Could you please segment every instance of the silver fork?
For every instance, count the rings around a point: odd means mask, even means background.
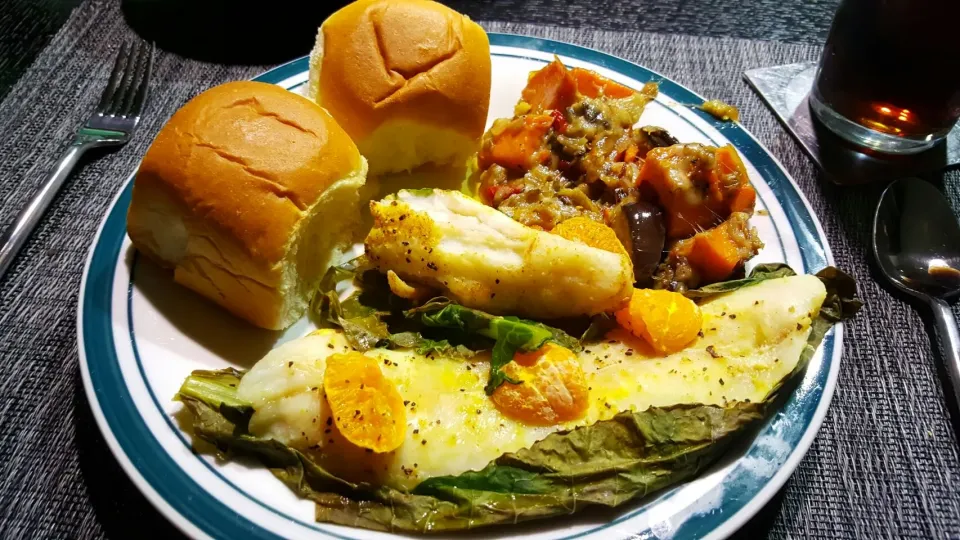
[[[154,45],[138,41],[129,47],[122,45],[110,76],[109,81],[94,112],[76,134],[74,140],[58,161],[52,172],[30,202],[21,211],[13,223],[0,238],[0,280],[5,273],[80,158],[87,150],[99,147],[123,145],[129,141],[138,122],[147,97],[154,52]]]

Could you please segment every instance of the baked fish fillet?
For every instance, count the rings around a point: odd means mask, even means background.
[[[347,443],[325,423],[331,412],[322,390],[328,355],[351,351],[341,330],[323,329],[273,349],[242,378],[236,395],[256,409],[248,425],[255,436],[270,438],[295,447],[319,449],[318,464],[339,477],[410,490],[421,480],[479,469],[506,452],[516,452],[553,433],[609,419],[619,412],[682,404],[725,405],[729,402],[761,402],[796,368],[826,294],[822,281],[810,275],[769,280],[707,301],[703,305],[704,335],[685,349],[664,357],[624,330],[615,330],[599,341],[590,343],[577,355],[590,389],[588,411],[579,419],[547,426],[531,425],[503,413],[486,392],[488,352],[466,360],[437,354],[428,357],[411,350],[374,349],[363,353],[375,359],[385,375],[408,403],[406,441],[395,452],[375,454]]]
[[[629,260],[624,256],[592,247],[522,225],[496,210],[458,192],[426,189],[422,190],[404,190],[370,205],[375,224],[365,241],[367,254],[381,272],[392,271],[405,280],[435,288],[458,303],[491,313],[545,319],[594,314],[618,309],[628,300],[632,291],[632,271]]]

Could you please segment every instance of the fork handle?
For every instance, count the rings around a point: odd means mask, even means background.
[[[950,380],[949,386],[958,405],[960,408],[960,331],[950,305],[940,298],[931,298],[930,303],[933,310],[945,368]]]
[[[2,279],[19,251],[25,243],[82,155],[90,146],[85,143],[77,141],[71,144],[58,161],[54,169],[31,200],[19,213],[14,221],[6,230],[0,238],[0,279]]]

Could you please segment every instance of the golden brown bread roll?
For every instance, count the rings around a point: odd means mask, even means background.
[[[408,170],[425,163],[461,165],[475,152],[486,123],[491,83],[491,61],[487,34],[475,22],[443,5],[429,0],[359,0],[335,12],[322,24],[310,61],[310,75],[307,94],[330,112],[356,142],[361,152],[369,161],[371,174]]]
[[[273,85],[255,82],[232,82],[210,89],[194,98],[174,114],[150,147],[136,176],[128,218],[128,234],[137,249],[164,266],[173,268],[175,281],[202,294],[255,325],[270,329],[284,329],[302,316],[321,277],[338,251],[356,239],[361,219],[360,203],[370,199],[363,191],[367,166],[351,139],[327,113],[311,101]]]

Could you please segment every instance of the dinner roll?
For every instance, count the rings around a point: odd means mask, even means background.
[[[203,295],[259,327],[282,330],[303,316],[321,277],[339,251],[360,237],[361,203],[370,199],[364,188],[367,166],[353,142],[333,118],[311,101],[274,85],[256,82],[231,82],[211,89],[195,97],[175,113],[151,145],[136,176],[128,216],[128,235],[138,250],[162,265],[173,268],[175,281]]]
[[[487,35],[477,23],[445,6],[429,0],[359,0],[337,11],[322,24],[311,57],[307,94],[330,112],[350,135],[369,162],[371,174],[409,170],[425,163],[461,165],[476,151],[486,123],[491,83],[491,60]]]

